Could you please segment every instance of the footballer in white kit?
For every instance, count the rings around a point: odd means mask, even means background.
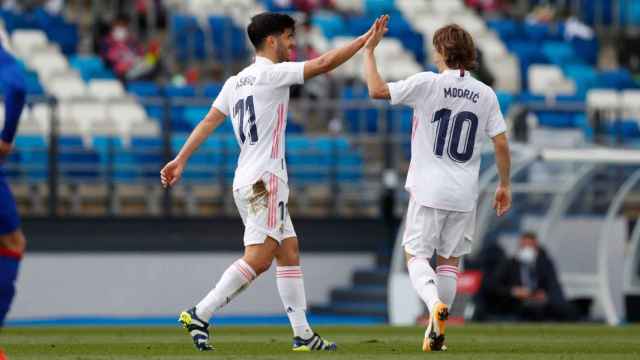
[[[289,15],[275,13],[263,13],[253,17],[247,28],[248,37],[256,49],[255,62],[227,80],[209,112],[193,131],[178,155],[161,170],[161,181],[164,186],[173,186],[179,179],[190,156],[214,129],[227,117],[231,118],[236,138],[241,150],[233,184],[234,198],[245,227],[244,240],[244,256],[233,263],[222,275],[215,287],[195,306],[181,313],[178,320],[188,331],[197,349],[201,351],[214,350],[209,340],[209,323],[214,313],[230,302],[258,276],[269,268],[274,258],[277,263],[277,287],[294,334],[292,351],[336,350],[336,344],[325,340],[312,330],[306,318],[306,299],[298,249],[298,240],[287,210],[289,192],[286,166],[284,158],[285,132],[289,98],[289,87],[331,70],[348,60],[360,50],[371,35],[376,24],[383,20],[378,18],[368,32],[345,45],[306,62],[289,62],[290,53],[295,46],[294,36],[295,22]]]
[[[472,77],[469,71],[475,67],[476,50],[470,34],[457,25],[447,25],[434,34],[433,43],[435,51],[434,59],[440,73],[422,72],[401,81],[384,84],[376,68],[374,50],[385,31],[388,18],[384,17],[365,46],[365,71],[370,97],[389,100],[392,105],[406,105],[414,110],[411,140],[411,159],[405,186],[411,197],[405,218],[405,226],[402,243],[407,259],[407,267],[415,290],[429,308],[430,318],[423,345],[423,351],[439,351],[447,349],[444,343],[445,325],[456,291],[459,258],[470,252],[474,229],[481,153],[483,144],[488,137],[493,141],[500,180],[494,203],[498,216],[502,216],[510,208],[511,198],[509,174],[510,170],[510,158],[505,124],[495,92],[491,88]],[[428,261],[437,253],[437,267],[435,272]]]

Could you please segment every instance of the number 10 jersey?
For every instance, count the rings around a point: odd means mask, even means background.
[[[232,188],[236,190],[256,182],[267,172],[271,173],[287,183],[288,179],[284,157],[285,151],[285,141],[284,137],[287,119],[290,85],[304,83],[304,62],[286,62],[275,64],[266,58],[257,56],[255,62],[227,80],[212,106],[231,118],[236,138],[241,149]]]
[[[448,70],[440,74],[429,72],[418,73],[404,80],[388,84],[392,104],[403,104],[414,108],[411,147],[411,161],[407,177],[406,188],[418,204],[433,208],[454,211],[466,212],[474,210],[478,194],[478,181],[482,146],[487,136],[492,138],[506,131],[506,125],[500,110],[496,95],[492,89],[474,78],[466,71],[461,77],[460,70]]]

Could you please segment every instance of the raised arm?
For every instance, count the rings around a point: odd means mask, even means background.
[[[496,190],[494,203],[493,205],[497,215],[500,216],[504,215],[511,207],[511,189],[510,174],[511,160],[507,136],[504,132],[493,137],[492,140],[494,145],[496,164],[498,171],[499,179],[499,183]]]
[[[304,67],[304,80],[307,80],[321,74],[326,73],[334,69],[350,59],[363,47],[369,38],[377,24],[380,22],[383,17],[378,18],[367,32],[342,47],[331,50],[316,58],[305,62]]]
[[[175,159],[168,163],[161,171],[161,182],[164,187],[170,187],[177,183],[180,179],[185,166],[191,156],[211,133],[224,121],[226,115],[216,108],[213,106],[205,117],[195,128],[190,135]]]
[[[365,45],[364,64],[365,77],[368,88],[369,96],[374,99],[391,99],[388,85],[384,82],[379,73],[377,67],[374,51],[376,47],[379,43],[383,36],[388,31],[387,26],[389,17],[385,15],[382,18],[380,22],[375,22],[373,32]]]

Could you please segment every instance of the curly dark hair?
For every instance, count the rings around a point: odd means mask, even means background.
[[[448,68],[453,69],[458,69],[473,70],[477,68],[476,55],[476,50],[473,39],[469,33],[457,24],[450,24],[438,29],[434,35],[432,42],[434,47],[443,58]]]

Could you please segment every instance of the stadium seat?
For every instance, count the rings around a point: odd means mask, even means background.
[[[221,90],[223,85],[222,83],[208,83],[203,86],[201,90],[202,91],[202,95],[206,97],[211,98],[212,100],[216,98]]]
[[[346,26],[344,21],[341,16],[334,13],[326,12],[320,12],[313,14],[311,21],[312,25],[318,27],[327,38],[332,39],[337,36],[344,34]]]
[[[209,16],[208,21],[213,42],[214,55],[225,63],[227,63],[234,59],[242,57],[246,55],[248,51],[247,44],[247,37],[244,30],[236,26],[230,17],[222,16]],[[226,56],[230,56],[230,58],[226,58]]]
[[[153,97],[162,95],[162,88],[153,82],[141,81],[135,81],[127,83],[127,91],[136,95],[140,97]]]
[[[168,97],[191,97],[195,96],[196,92],[194,87],[192,86],[186,85],[182,86],[170,85],[165,87],[164,92]]]
[[[590,108],[607,109],[614,110],[619,108],[620,104],[620,95],[617,91],[613,90],[605,89],[591,89],[587,94],[587,106]]]
[[[88,82],[88,91],[89,95],[99,100],[108,100],[122,98],[126,95],[124,88],[121,83],[117,80],[103,79],[94,79]]]
[[[565,42],[553,41],[547,41],[542,44],[542,52],[547,58],[550,62],[559,66],[577,62],[580,62],[577,57],[571,44]]]
[[[113,79],[114,75],[111,70],[107,69],[101,59],[97,56],[81,55],[76,55],[69,58],[70,66],[79,72],[84,81],[89,81],[93,79]]]
[[[27,58],[34,50],[45,47],[48,42],[46,35],[43,31],[32,29],[17,29],[11,35],[11,40],[12,46],[16,53],[18,55],[22,58]]]
[[[87,95],[87,89],[83,80],[75,75],[62,74],[62,75],[55,76],[49,79],[46,84],[46,91],[55,97],[60,100],[83,97]]]
[[[64,56],[57,52],[43,51],[45,52],[38,52],[30,56],[27,61],[28,66],[36,71],[41,79],[45,82],[54,74],[66,71],[69,67],[67,61]]]
[[[205,59],[205,38],[203,30],[200,27],[195,17],[190,15],[178,14],[170,16],[170,25],[171,41],[176,50],[177,56],[180,61],[184,62],[192,58],[201,59]]]
[[[601,72],[598,76],[598,87],[600,88],[619,89],[617,90],[632,88],[637,88],[637,85],[628,69],[618,69],[614,70],[605,71]]]
[[[568,64],[563,67],[564,74],[569,78],[573,79],[576,85],[576,94],[584,97],[589,89],[596,87],[598,82],[598,75],[595,69],[589,65],[579,64]]]
[[[553,65],[547,65],[533,64],[528,68],[529,87],[530,93],[548,96],[563,95],[571,95],[576,93],[575,84],[572,80],[565,78],[560,67]]]

